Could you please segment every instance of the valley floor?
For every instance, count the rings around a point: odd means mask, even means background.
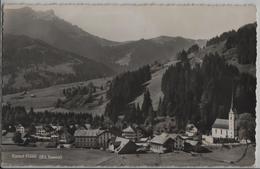
[[[78,166],[120,166],[163,166],[168,167],[173,166],[250,166],[254,165],[255,159],[255,147],[250,145],[244,158],[240,161],[236,163],[231,163],[228,161],[235,161],[241,157],[246,147],[245,145],[232,148],[218,148],[212,149],[212,152],[208,153],[199,154],[193,155],[189,153],[181,152],[175,152],[163,154],[145,153],[147,154],[128,154],[120,155],[99,150],[83,149],[76,148],[70,149],[49,149],[36,147],[34,148],[28,148],[13,146],[3,146],[2,153],[2,167],[21,166]]]

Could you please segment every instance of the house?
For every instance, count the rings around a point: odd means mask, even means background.
[[[130,126],[129,126],[123,130],[122,133],[122,137],[123,137],[132,141],[136,141],[137,139],[137,135],[135,130]]]
[[[63,129],[59,131],[59,135],[58,140],[59,143],[65,144],[73,142],[73,137],[64,127]]]
[[[192,152],[190,151],[195,152],[200,152],[201,148],[200,146],[200,142],[196,140],[191,140],[187,139],[189,140],[185,140],[184,145],[184,151],[188,152]]]
[[[109,140],[113,137],[115,137],[115,135],[109,131],[108,130],[104,130],[100,132],[97,136],[98,145],[99,147],[104,149],[108,148]]]
[[[174,142],[175,142],[173,138],[168,134],[164,133],[160,134],[162,135],[157,135],[153,138],[152,139],[150,142],[150,149],[152,152],[159,153],[163,153],[171,151],[173,151],[174,147]]]
[[[48,134],[45,128],[41,125],[37,126],[35,126],[36,131],[36,135],[42,136],[46,136]]]
[[[175,150],[179,150],[183,151],[185,146],[185,140],[186,140],[189,138],[184,136],[178,135],[175,137],[175,141],[174,148]]]
[[[198,134],[198,130],[194,124],[188,124],[186,127],[186,129],[185,134],[190,137],[196,136]]]
[[[51,135],[51,142],[58,143],[59,141],[59,136],[54,134],[55,135]]]
[[[108,141],[114,136],[111,132],[107,130],[93,129],[88,130],[84,129],[79,129],[74,132],[75,141],[75,146],[78,147],[95,148],[102,148],[106,149],[108,146]]]
[[[149,138],[141,138],[136,142],[134,143],[136,144],[138,148],[137,151],[148,151],[149,150],[150,142]]]
[[[18,132],[22,134],[25,133],[25,128],[20,124],[16,126],[15,125],[16,132]]]
[[[128,139],[121,137],[117,137],[112,139],[111,139],[109,143],[109,150],[116,153],[121,154],[131,154],[136,153],[137,147],[135,143],[129,139]]]
[[[212,135],[213,139],[236,139],[238,136],[238,116],[237,112],[233,110],[233,95],[232,98],[231,105],[229,113],[229,118],[227,119],[221,119],[217,118],[212,126]]]

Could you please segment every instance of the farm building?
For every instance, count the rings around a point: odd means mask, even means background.
[[[132,141],[128,139],[120,137],[116,137],[116,138],[111,139],[109,143],[109,150],[116,153],[121,154],[129,154],[136,153],[137,147],[137,145]]]
[[[175,142],[173,138],[169,135],[165,133],[160,134],[162,135],[156,135],[150,142],[150,149],[152,152],[159,153],[164,153],[169,151],[173,151],[174,147],[174,142]]]

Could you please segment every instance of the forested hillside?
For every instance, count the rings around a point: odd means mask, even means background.
[[[231,98],[233,93],[234,99],[234,107],[238,113],[242,113],[247,112],[251,113],[255,116],[256,97],[255,93],[256,85],[256,78],[247,73],[239,73],[238,69],[234,66],[227,64],[223,58],[216,53],[207,55],[204,58],[201,66],[198,65],[193,68],[191,66],[188,59],[184,59],[175,66],[171,66],[165,73],[162,79],[162,92],[164,93],[164,97],[159,109],[159,114],[164,115],[175,116],[177,120],[178,128],[184,128],[188,121],[191,121],[204,130],[209,130],[216,118],[227,118],[228,113],[231,105]]]
[[[232,30],[233,31],[226,32],[209,40],[206,45],[207,46],[213,45],[218,43],[222,41],[225,41],[225,46],[226,50],[228,50],[232,48],[236,48],[237,49],[238,61],[239,64],[255,64],[256,60],[256,23],[252,23],[254,24],[248,24],[240,28],[236,31]]]
[[[106,105],[105,115],[109,117],[112,121],[116,122],[118,118],[119,115],[124,115],[124,111],[128,110],[128,104],[132,101],[143,92],[145,88],[144,83],[149,80],[151,79],[151,75],[150,68],[149,66],[144,66],[135,71],[129,72],[127,72],[115,77],[112,81],[109,89],[107,92],[107,98],[111,101]]]

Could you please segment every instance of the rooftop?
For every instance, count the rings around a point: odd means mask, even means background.
[[[164,144],[167,140],[171,138],[172,139],[174,139],[175,135],[168,134],[166,133],[162,133],[161,135],[157,135],[149,142],[159,144]]]
[[[74,136],[87,136],[92,137],[97,136],[106,130],[94,129],[87,130],[85,129],[79,129],[75,131]]]
[[[129,126],[122,131],[124,132],[135,132],[133,128],[130,126]]]

